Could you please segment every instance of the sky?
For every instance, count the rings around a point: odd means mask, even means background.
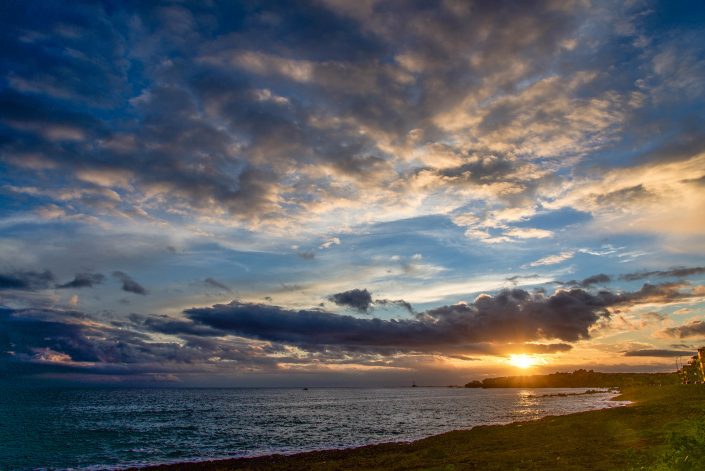
[[[375,0],[84,2],[6,0],[0,10],[0,379],[65,384],[251,386],[450,385],[497,375],[593,369],[603,371],[670,371],[705,341],[705,6],[700,1],[379,1]],[[515,355],[525,355],[535,366],[519,370]]]

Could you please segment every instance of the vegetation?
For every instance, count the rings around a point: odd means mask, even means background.
[[[705,469],[705,385],[640,386],[623,387],[620,398],[635,401],[629,406],[562,416],[553,416],[534,421],[515,423],[502,426],[481,426],[465,431],[455,431],[407,444],[385,444],[346,450],[312,452],[288,456],[277,455],[265,457],[157,467],[153,470],[296,470],[300,469],[319,470],[524,470],[688,470]]]
[[[603,373],[590,370],[579,369],[571,373],[564,373],[560,372],[544,375],[512,376],[508,377],[488,378],[482,381],[474,381],[467,383],[464,387],[473,388],[514,388],[581,387],[595,387],[618,388],[641,385],[663,385],[678,384],[680,380],[677,373]]]
[[[586,391],[577,393],[558,393],[550,394],[530,395],[525,396],[527,397],[563,397],[576,396],[596,394],[601,394],[605,392],[604,390],[595,390],[591,389]],[[618,390],[614,390],[614,392],[618,392]]]
[[[693,356],[690,361],[679,369],[678,373],[681,379],[681,382],[685,384],[694,384],[703,383],[705,379],[705,368],[703,367],[703,363],[701,359],[705,356],[705,348],[700,348],[697,356]]]

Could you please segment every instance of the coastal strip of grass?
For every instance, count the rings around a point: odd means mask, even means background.
[[[281,455],[151,467],[149,470],[366,470],[582,470],[696,470],[705,469],[705,385],[681,385],[653,386],[623,387],[619,399],[634,401],[629,406],[558,416],[550,416],[537,420],[504,425],[480,426],[467,430],[449,432],[410,443],[384,444],[341,450],[318,451],[285,456]]]

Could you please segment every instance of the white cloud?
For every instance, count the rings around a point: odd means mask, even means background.
[[[554,233],[551,231],[542,229],[534,228],[513,228],[503,233],[508,236],[522,239],[537,238],[548,238],[553,237]]]
[[[333,246],[339,245],[342,243],[341,242],[340,238],[336,237],[333,237],[329,238],[325,241],[318,247],[321,249],[327,249]]]
[[[547,256],[537,260],[527,265],[530,267],[552,265],[560,263],[570,259],[575,255],[575,251],[565,251],[558,254]]]

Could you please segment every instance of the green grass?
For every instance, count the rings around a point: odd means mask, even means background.
[[[408,444],[385,444],[345,450],[313,452],[289,456],[278,456],[160,467],[154,469],[229,470],[519,470],[705,470],[705,385],[675,385],[671,386],[639,386],[623,388],[620,398],[635,401],[631,406],[559,416],[551,416],[539,420],[499,426],[480,426],[470,430],[449,432]]]

